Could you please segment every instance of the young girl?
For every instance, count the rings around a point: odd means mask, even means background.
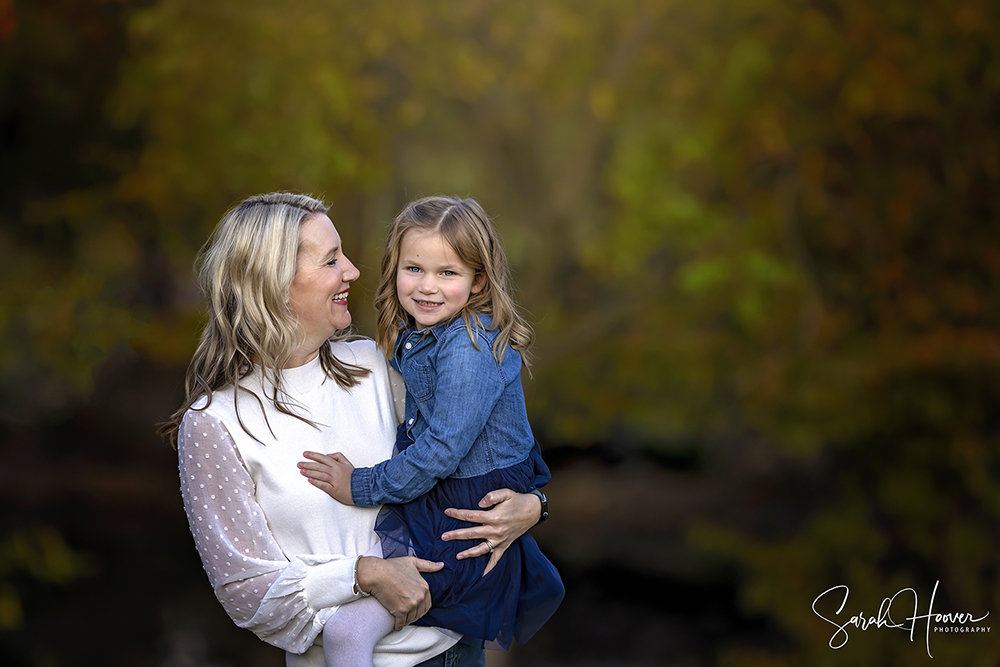
[[[506,260],[492,223],[475,200],[436,196],[413,201],[395,219],[389,232],[375,304],[378,311],[377,340],[393,367],[403,375],[407,387],[405,418],[396,437],[398,454],[371,468],[355,468],[342,455],[307,452],[299,469],[314,484],[345,504],[372,506],[385,503],[375,525],[384,557],[411,555],[445,564],[441,571],[425,574],[434,606],[415,624],[447,628],[474,645],[508,649],[513,639],[522,644],[551,616],[565,593],[558,573],[528,534],[513,542],[498,560],[492,543],[484,556],[458,560],[456,554],[478,544],[473,541],[441,541],[442,533],[471,525],[445,516],[445,508],[475,508],[489,490],[505,487],[523,493],[545,484],[550,477],[528,423],[519,373],[532,337],[507,291]],[[371,665],[374,644],[393,628],[393,617],[372,598],[345,605],[332,616],[323,633],[327,665]]]

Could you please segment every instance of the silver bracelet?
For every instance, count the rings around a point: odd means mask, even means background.
[[[358,568],[360,561],[364,556],[359,554],[355,561],[353,569],[353,585],[352,592],[356,595],[362,598],[370,597],[371,594],[362,590],[358,581]]]

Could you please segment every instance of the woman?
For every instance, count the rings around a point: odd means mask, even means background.
[[[445,630],[407,625],[425,613],[432,602],[420,572],[436,571],[442,565],[413,558],[382,559],[373,530],[377,509],[341,505],[306,481],[296,468],[303,451],[340,451],[361,465],[374,465],[390,456],[405,393],[401,382],[390,377],[384,358],[371,341],[335,337],[352,323],[347,303],[350,285],[360,274],[344,254],[339,236],[322,203],[304,195],[277,193],[250,198],[225,214],[204,252],[199,277],[208,301],[208,319],[187,375],[185,402],[168,423],[167,432],[177,440],[185,510],[204,565],[220,601],[237,625],[286,650],[288,665],[320,667],[325,661],[317,641],[325,623],[339,606],[372,594],[395,616],[396,630],[377,644],[376,664],[407,667],[435,658],[426,664],[483,664],[484,656]],[[483,525],[443,534],[442,539],[469,540],[463,558],[501,552],[540,518],[540,503],[534,495],[500,490],[489,493],[481,505],[492,511],[448,510],[449,515]]]

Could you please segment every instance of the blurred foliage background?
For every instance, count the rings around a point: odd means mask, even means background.
[[[538,637],[509,655],[512,665],[912,666],[929,660],[920,636],[887,629],[854,630],[840,651],[827,646],[834,629],[810,611],[815,596],[839,583],[850,586],[849,614],[876,614],[883,598],[912,585],[924,612],[936,580],[935,610],[1000,614],[1000,288],[1000,5],[990,0],[433,0],[417,3],[388,0],[0,0],[0,331],[0,495],[0,662],[6,665],[280,665],[283,655],[230,624],[210,592],[182,514],[173,453],[152,425],[175,409],[202,317],[190,266],[225,208],[251,194],[287,188],[323,197],[363,278],[352,308],[360,333],[373,334],[372,298],[385,225],[407,200],[434,192],[472,196],[483,202],[503,233],[523,305],[538,334],[537,366],[526,387],[531,419],[555,473],[548,491],[554,519],[533,532],[564,574],[569,592],[562,608]],[[1000,642],[992,635],[931,635],[934,664],[984,666],[1000,663]]]

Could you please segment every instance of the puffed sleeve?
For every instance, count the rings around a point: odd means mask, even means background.
[[[178,439],[179,466],[184,507],[199,554],[217,597],[237,626],[251,630],[262,640],[293,653],[301,653],[310,647],[337,606],[358,598],[353,591],[353,570],[355,557],[329,554],[298,555],[289,560],[275,541],[262,510],[255,499],[254,482],[242,464],[229,431],[220,419],[206,412],[189,411],[182,422]]]

